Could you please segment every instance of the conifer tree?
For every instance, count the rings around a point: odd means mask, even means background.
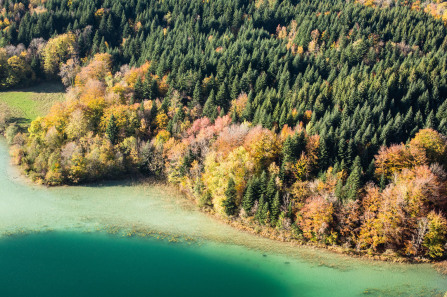
[[[225,200],[221,203],[224,208],[225,213],[229,216],[232,216],[236,214],[237,208],[236,202],[237,196],[236,186],[234,181],[231,177],[228,182],[226,191],[225,192]]]
[[[193,107],[199,104],[202,104],[202,96],[201,85],[199,81],[198,81],[195,86],[194,88],[192,101],[192,105]]]
[[[357,156],[352,166],[351,174],[349,176],[346,183],[346,199],[352,201],[354,201],[357,197],[357,195],[361,185],[361,173],[362,169],[361,168],[360,158],[361,157]]]
[[[329,165],[329,157],[326,145],[326,142],[324,138],[320,141],[318,160],[318,164],[320,171],[322,171],[326,170]]]
[[[118,128],[116,124],[116,120],[113,114],[110,117],[106,130],[106,134],[108,138],[111,142],[113,144],[115,144],[117,139],[118,133]]]
[[[137,101],[141,101],[144,97],[144,86],[140,77],[139,76],[135,83],[134,88],[135,93],[135,97]]]
[[[273,175],[271,175],[266,188],[265,198],[267,202],[272,203],[273,200],[276,192],[276,187],[275,176]]]
[[[267,189],[268,179],[266,171],[263,171],[259,179],[259,190],[258,194],[259,196],[263,195],[265,196],[267,192]]]
[[[228,95],[227,88],[225,83],[222,83],[219,88],[219,89],[215,98],[215,104],[225,110],[227,110],[229,96]]]
[[[253,206],[255,199],[255,194],[256,196],[255,190],[253,184],[253,179],[250,179],[248,182],[246,191],[243,198],[242,202],[242,206],[246,213],[249,213]]]
[[[335,196],[337,197],[339,201],[344,201],[345,199],[345,194],[343,184],[343,180],[341,179],[340,178],[337,182],[335,190]]]
[[[218,115],[217,107],[215,103],[215,100],[214,91],[212,90],[206,102],[205,103],[203,110],[203,115],[207,117],[212,120],[216,119]]]
[[[277,190],[274,198],[273,201],[271,208],[271,214],[272,222],[276,222],[280,213],[281,202],[279,190],[278,192]]]

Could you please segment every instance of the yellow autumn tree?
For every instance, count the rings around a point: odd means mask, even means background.
[[[432,129],[421,129],[410,142],[410,146],[414,146],[422,149],[425,151],[428,162],[433,163],[437,162],[438,163],[445,164],[446,161],[447,145],[445,137],[436,131]]]
[[[72,33],[67,33],[65,34],[59,35],[49,40],[42,52],[42,56],[44,67],[45,72],[49,75],[56,75],[59,71],[60,66],[64,63],[74,55],[76,54],[75,45],[75,35]]]
[[[225,158],[221,155],[213,151],[209,153],[204,162],[205,168],[202,177],[203,181],[207,188],[211,192],[213,199],[213,204],[216,211],[223,214],[222,202],[225,198],[225,192],[227,188],[228,181],[231,177],[236,184],[237,198],[236,204],[239,205],[241,199],[248,179],[253,174],[254,168],[254,160],[242,145],[234,150]]]
[[[447,220],[442,214],[431,211],[427,217],[428,229],[426,234],[424,237],[423,245],[427,250],[426,254],[432,258],[440,258],[444,256],[446,252],[447,238]]]
[[[316,241],[317,240],[324,240],[331,232],[331,226],[333,219],[334,208],[333,204],[323,197],[319,196],[315,196],[308,199],[303,207],[300,211],[298,215],[298,220],[297,222],[303,232],[304,237],[310,240]]]
[[[244,146],[254,160],[257,169],[266,168],[278,157],[279,151],[279,146],[276,134],[269,130],[261,127],[262,126],[258,126],[250,130],[245,140]]]

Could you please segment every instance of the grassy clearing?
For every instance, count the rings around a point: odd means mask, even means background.
[[[64,98],[64,89],[61,84],[53,83],[44,83],[39,85],[24,89],[13,90],[4,92],[0,92],[0,120],[2,119],[7,122],[16,122],[21,125],[28,125],[33,120],[39,116],[42,116],[46,114],[54,103],[58,101],[62,101]]]

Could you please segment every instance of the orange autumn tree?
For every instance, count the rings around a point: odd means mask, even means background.
[[[306,239],[314,241],[325,241],[332,232],[332,225],[333,221],[334,207],[332,202],[328,201],[328,199],[321,196],[316,196],[308,199],[305,204],[303,208],[299,211],[298,218],[297,222],[303,233],[303,235]]]
[[[75,86],[83,86],[90,80],[96,80],[101,82],[105,82],[106,78],[111,77],[111,72],[112,58],[110,54],[104,53],[96,54],[86,67],[83,67],[81,71],[77,75],[75,79]]]
[[[375,159],[376,169],[376,174],[379,178],[382,174],[388,179],[392,178],[393,174],[400,172],[405,168],[413,168],[416,166],[437,163],[444,165],[446,164],[447,143],[445,137],[433,129],[423,129],[418,132],[408,145],[393,145],[389,147],[382,147]]]
[[[425,235],[426,230],[420,231],[419,225],[421,220],[426,220],[428,214],[433,207],[442,207],[442,203],[446,199],[445,190],[445,186],[438,176],[434,174],[427,165],[424,165],[409,169],[404,169],[395,175],[393,182],[382,192],[378,187],[371,185],[367,187],[365,196],[362,203],[364,211],[357,243],[357,248],[370,250],[376,252],[382,252],[389,248],[407,254],[417,255],[422,254],[430,256],[429,248],[423,250],[421,245]]]
[[[379,153],[375,158],[376,170],[376,174],[379,178],[383,175],[385,178],[390,179],[392,178],[394,174],[399,172],[406,168],[413,168],[417,166],[427,164],[427,158],[424,150],[418,147],[414,146],[406,146],[401,144],[399,145],[393,145],[390,147],[382,147],[379,152]]]

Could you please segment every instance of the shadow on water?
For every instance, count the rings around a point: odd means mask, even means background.
[[[291,296],[289,292],[278,284],[278,280],[255,269],[233,263],[197,252],[194,247],[183,244],[170,244],[166,242],[147,239],[129,239],[115,240],[113,236],[99,234],[44,233],[17,237],[0,241],[0,296],[47,296],[110,296],[238,296]]]

